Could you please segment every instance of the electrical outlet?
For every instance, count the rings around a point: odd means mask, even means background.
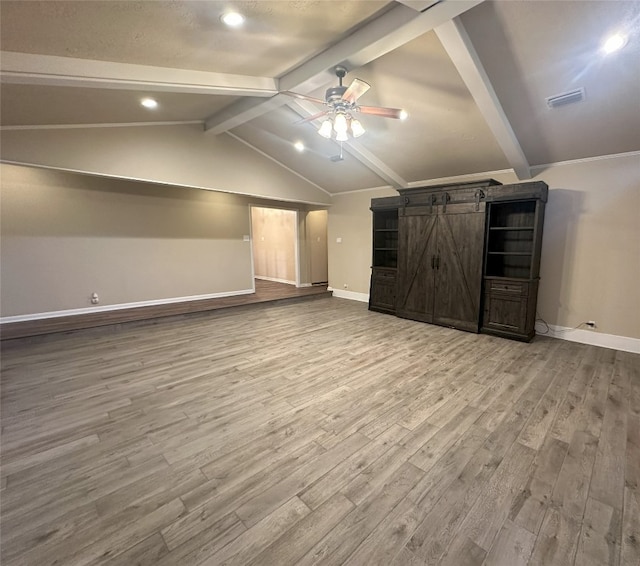
[[[99,304],[99,298],[98,294],[94,292],[91,296],[90,299],[92,304]]]
[[[348,289],[348,284],[346,283],[344,283],[343,287],[345,288],[343,289]]]
[[[596,322],[594,321],[588,321],[585,323],[587,327],[592,329],[596,328]]]

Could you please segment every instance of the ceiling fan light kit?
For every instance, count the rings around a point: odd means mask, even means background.
[[[310,96],[292,92],[283,92],[287,95],[327,106],[326,110],[303,119],[301,122],[307,122],[327,116],[318,130],[318,134],[327,139],[331,139],[335,131],[335,141],[344,142],[349,140],[349,132],[354,139],[362,136],[366,131],[360,121],[352,116],[356,113],[368,114],[376,116],[404,120],[408,115],[403,109],[368,106],[359,106],[356,100],[371,88],[369,84],[357,78],[353,80],[349,87],[343,85],[342,80],[346,74],[346,68],[339,66],[334,69],[340,85],[327,89],[324,101]]]
[[[322,124],[318,131],[319,135],[327,139],[330,139],[332,134],[333,126],[331,120],[325,120]]]
[[[364,128],[360,122],[360,121],[356,119],[352,119],[351,122],[350,127],[351,125],[351,131],[354,138],[357,138],[364,134],[366,130]]]

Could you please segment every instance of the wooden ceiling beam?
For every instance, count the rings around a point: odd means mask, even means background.
[[[334,75],[329,71],[337,65],[343,65],[349,70],[360,67],[397,48],[457,16],[478,4],[484,0],[442,0],[421,13],[412,8],[399,4],[329,48],[281,77],[279,83],[279,91],[293,90],[302,94],[310,94],[314,90],[335,81]],[[255,100],[241,100],[226,109],[207,118],[205,122],[205,130],[214,134],[219,134],[248,121],[274,108],[274,105],[283,105],[287,101],[279,96],[275,101]]]
[[[75,87],[86,87],[131,90],[142,90],[150,92],[168,92],[260,97],[270,97],[278,92],[277,81],[273,78],[249,76],[179,69],[65,57],[2,51],[0,55],[0,80],[4,83]]]
[[[458,17],[437,27],[435,31],[442,44],[468,89],[509,163],[520,180],[532,179],[530,166],[503,108],[475,49],[462,23]]]

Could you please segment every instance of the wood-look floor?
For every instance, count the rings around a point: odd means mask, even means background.
[[[304,303],[229,310],[163,321],[154,325],[56,335],[35,341],[13,340],[2,345],[2,565],[227,565],[284,566],[290,564],[412,566],[422,564],[463,565],[636,566],[640,563],[640,356],[542,337],[528,344],[432,326],[367,311],[365,305],[328,297]]]

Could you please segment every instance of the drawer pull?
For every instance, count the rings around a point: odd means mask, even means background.
[[[501,282],[497,281],[492,281],[488,290],[492,293],[496,293],[516,297],[527,296],[529,291],[529,287],[526,283],[524,284],[514,282],[514,283]]]

